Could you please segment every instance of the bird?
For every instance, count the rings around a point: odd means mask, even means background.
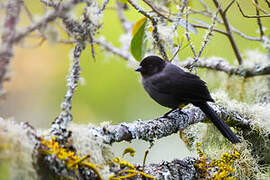
[[[147,56],[142,60],[140,64],[135,71],[140,72],[142,79],[142,84],[144,88],[149,95],[153,99],[158,103],[163,106],[171,109],[165,116],[175,109],[179,108],[180,110],[186,105],[191,103],[195,106],[200,108],[213,123],[225,138],[226,138],[233,143],[239,143],[240,141],[230,128],[215,112],[208,102],[214,102],[214,100],[211,96],[207,86],[205,82],[198,76],[194,74],[185,71],[179,67],[157,56]]]

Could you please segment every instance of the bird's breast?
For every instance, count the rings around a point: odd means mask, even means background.
[[[158,103],[163,106],[170,108],[175,108],[179,106],[182,102],[179,102],[173,95],[169,93],[165,93],[159,92],[157,88],[152,85],[152,83],[147,80],[143,79],[142,82],[143,86],[146,91],[150,96],[153,99]]]

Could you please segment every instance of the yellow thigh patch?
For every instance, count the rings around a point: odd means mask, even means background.
[[[178,108],[181,109],[185,107],[187,105],[184,103],[182,103],[178,105]]]

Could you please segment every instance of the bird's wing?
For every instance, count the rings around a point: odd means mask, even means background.
[[[178,68],[176,69],[178,70],[173,70],[170,68],[169,70],[165,70],[165,72],[163,72],[159,73],[158,77],[152,79],[152,88],[161,93],[167,94],[171,94],[172,95],[181,102],[183,101],[194,103],[203,101],[214,101],[211,96],[205,82],[195,75],[184,71]]]

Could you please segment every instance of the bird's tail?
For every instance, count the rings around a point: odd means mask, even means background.
[[[207,116],[213,123],[217,128],[223,135],[225,137],[233,143],[239,143],[240,141],[237,137],[232,131],[228,125],[217,115],[210,105],[206,102],[204,103],[196,104],[196,106],[200,107],[200,108]]]

